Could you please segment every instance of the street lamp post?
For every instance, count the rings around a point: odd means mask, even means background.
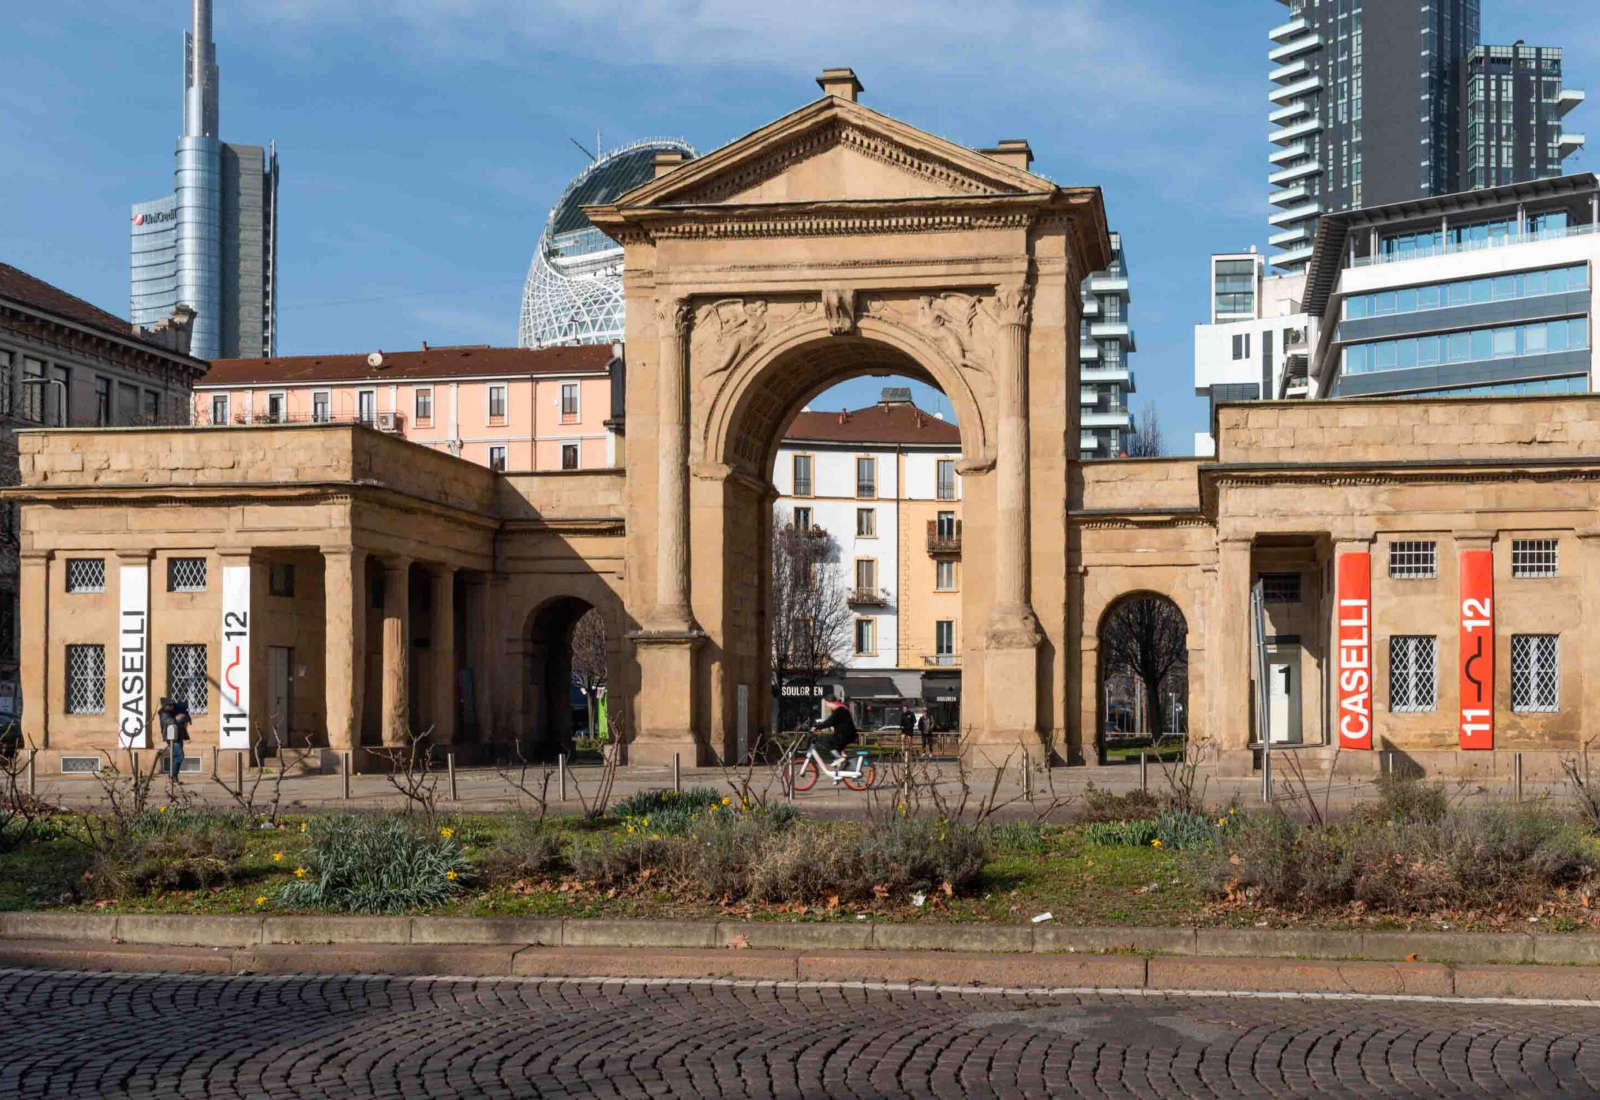
[[[20,384],[24,386],[47,385],[54,385],[60,387],[60,401],[58,407],[58,426],[67,427],[68,411],[68,392],[66,384],[61,378],[39,376],[21,379]]]

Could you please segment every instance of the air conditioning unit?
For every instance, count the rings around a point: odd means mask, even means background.
[[[377,416],[377,426],[380,431],[393,433],[400,431],[399,418],[395,412],[379,412]]]

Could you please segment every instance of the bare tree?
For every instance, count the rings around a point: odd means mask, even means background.
[[[829,669],[843,662],[850,654],[851,620],[835,541],[821,528],[796,529],[792,524],[777,528],[773,552],[773,630],[772,673],[774,690],[782,702],[782,687],[795,683],[812,684]]]
[[[609,647],[605,623],[599,612],[592,608],[578,620],[574,628],[571,644],[571,666],[573,676],[577,678],[586,697],[589,737],[597,736],[597,691],[606,684],[609,653]]]
[[[1147,400],[1143,404],[1137,417],[1135,430],[1127,436],[1125,450],[1127,457],[1138,458],[1157,457],[1163,454],[1163,442],[1157,407],[1153,400]]]
[[[1187,663],[1187,624],[1181,612],[1170,600],[1152,595],[1132,597],[1114,611],[1103,628],[1099,643],[1106,670],[1127,669],[1143,686],[1156,732],[1161,732],[1163,723],[1160,693],[1163,684]]]

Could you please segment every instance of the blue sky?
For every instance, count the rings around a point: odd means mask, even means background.
[[[1132,269],[1138,406],[1156,402],[1170,451],[1185,453],[1206,412],[1192,391],[1192,325],[1205,317],[1207,255],[1266,241],[1266,32],[1287,10],[1275,0],[987,0],[812,0],[804,6],[749,0],[216,0],[224,139],[279,146],[282,168],[280,351],[286,354],[456,343],[513,343],[525,270],[549,205],[585,160],[568,139],[609,145],[653,135],[681,135],[706,152],[818,96],[813,77],[825,66],[852,65],[864,82],[866,104],[965,145],[1028,138],[1039,170],[1064,185],[1100,184]],[[190,6],[183,0],[60,0],[7,12],[9,47],[0,75],[0,258],[123,315],[127,312],[128,204],[169,191],[180,117],[181,37]],[[1567,84],[1600,93],[1600,8],[1567,0],[1483,0],[1483,40],[1566,46]],[[863,379],[827,403],[870,401],[881,382]],[[1586,107],[1568,118],[1573,129],[1600,131]],[[1569,170],[1593,168],[1580,151]]]

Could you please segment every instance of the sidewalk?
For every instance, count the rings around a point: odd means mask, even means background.
[[[210,973],[333,973],[529,977],[731,978],[770,981],[867,981],[1040,988],[1496,997],[1600,1002],[1600,936],[1530,933],[1499,934],[1268,930],[907,924],[416,917],[200,916],[0,912],[0,966]]]

